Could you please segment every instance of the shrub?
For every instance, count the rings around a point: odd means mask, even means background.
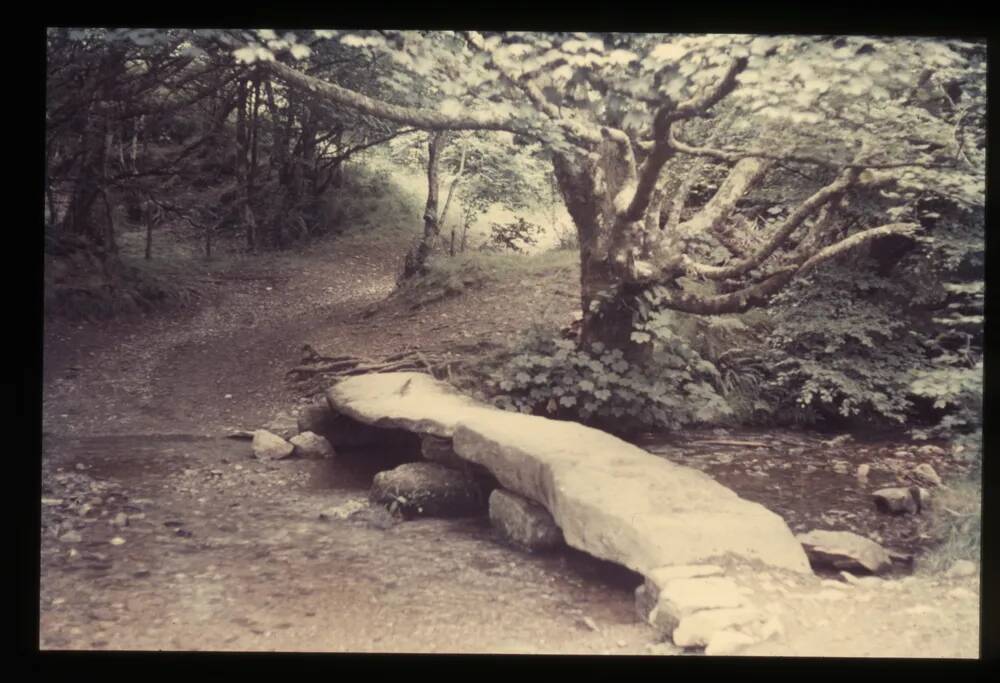
[[[525,253],[528,247],[533,246],[538,242],[538,236],[542,231],[541,227],[518,216],[516,220],[505,223],[491,222],[490,235],[481,248],[488,251],[509,251],[517,253]]]
[[[640,429],[675,429],[687,424],[712,421],[729,412],[728,406],[713,386],[715,370],[678,337],[656,347],[650,360],[640,364],[627,361],[620,349],[608,349],[598,342],[584,349],[569,340],[547,338],[534,333],[528,337],[500,369],[491,384],[494,403],[501,408],[576,420],[616,432]]]

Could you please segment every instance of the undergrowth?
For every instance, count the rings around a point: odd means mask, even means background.
[[[978,564],[981,556],[982,486],[981,473],[977,470],[966,479],[950,482],[947,488],[937,489],[931,509],[927,532],[935,542],[934,546],[919,557],[918,569],[930,573],[945,571],[957,560],[968,560]]]

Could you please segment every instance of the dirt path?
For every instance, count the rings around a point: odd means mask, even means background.
[[[372,319],[361,314],[391,291],[404,243],[347,240],[320,245],[310,252],[245,262],[222,276],[213,302],[193,312],[108,327],[53,324],[46,329],[41,606],[41,647],[60,649],[219,650],[681,654],[635,619],[632,592],[638,576],[571,550],[543,556],[529,556],[500,545],[482,520],[424,520],[395,525],[373,513],[347,514],[363,506],[370,479],[380,464],[345,456],[332,461],[260,462],[249,457],[248,443],[216,438],[229,427],[259,427],[303,398],[283,380],[306,341],[324,352],[380,354],[411,348],[450,348],[460,343],[496,342],[524,325],[511,314],[508,296],[525,291],[524,282],[501,284],[472,302],[457,298],[417,311],[398,306]],[[978,652],[978,579],[920,576],[857,589],[772,577],[760,590],[786,624],[786,637],[756,646],[747,654],[972,657]],[[562,315],[574,305],[572,291],[553,310],[550,286],[537,285],[524,298],[524,316]]]
[[[66,434],[159,433],[216,434],[235,424],[260,425],[301,398],[286,386],[283,375],[300,355],[302,345],[317,328],[334,329],[349,326],[352,315],[387,296],[394,286],[395,271],[407,244],[387,238],[366,241],[356,239],[322,242],[305,254],[261,257],[255,262],[238,262],[218,276],[209,302],[194,311],[107,325],[96,323],[72,325],[57,320],[46,325],[44,431]]]

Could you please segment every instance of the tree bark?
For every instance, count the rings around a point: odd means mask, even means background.
[[[106,215],[103,222],[95,213],[97,199],[106,191],[108,172],[108,159],[111,153],[111,108],[116,96],[115,89],[118,77],[124,69],[124,53],[119,49],[108,51],[93,74],[91,81],[84,85],[92,95],[83,111],[78,114],[82,122],[81,161],[71,193],[69,205],[63,219],[62,227],[64,231],[84,237],[93,244],[114,252],[113,226],[108,224]]]
[[[405,280],[426,271],[426,262],[439,235],[440,230],[438,209],[439,181],[438,175],[441,149],[445,139],[445,131],[435,131],[430,134],[428,145],[428,163],[427,167],[428,189],[427,198],[423,217],[424,227],[422,238],[407,255],[404,264],[402,279]]]

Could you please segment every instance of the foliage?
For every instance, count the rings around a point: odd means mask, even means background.
[[[599,341],[587,348],[579,348],[572,340],[554,339],[536,334],[529,335],[498,372],[492,383],[495,404],[502,408],[585,422],[616,432],[638,429],[675,429],[688,424],[710,422],[728,413],[728,407],[712,385],[716,378],[710,365],[705,363],[678,337],[667,339],[645,362],[628,362],[620,349],[606,349]]]
[[[830,262],[777,295],[768,311],[766,331],[760,344],[748,343],[749,352],[724,352],[719,367],[732,394],[752,394],[755,409],[744,416],[757,422],[847,420],[873,424],[912,424],[915,438],[945,438],[963,444],[965,454],[975,457],[979,450],[979,432],[982,422],[982,276],[983,214],[965,209],[958,202],[924,194],[914,204],[915,215],[929,228],[926,236],[897,248],[872,249],[867,256]],[[865,213],[872,208],[861,204],[857,209]]]
[[[484,250],[495,251],[509,251],[517,253],[525,253],[529,247],[538,244],[537,236],[542,230],[540,226],[529,222],[519,216],[516,220],[505,223],[492,223],[490,229],[490,235],[482,247]]]

